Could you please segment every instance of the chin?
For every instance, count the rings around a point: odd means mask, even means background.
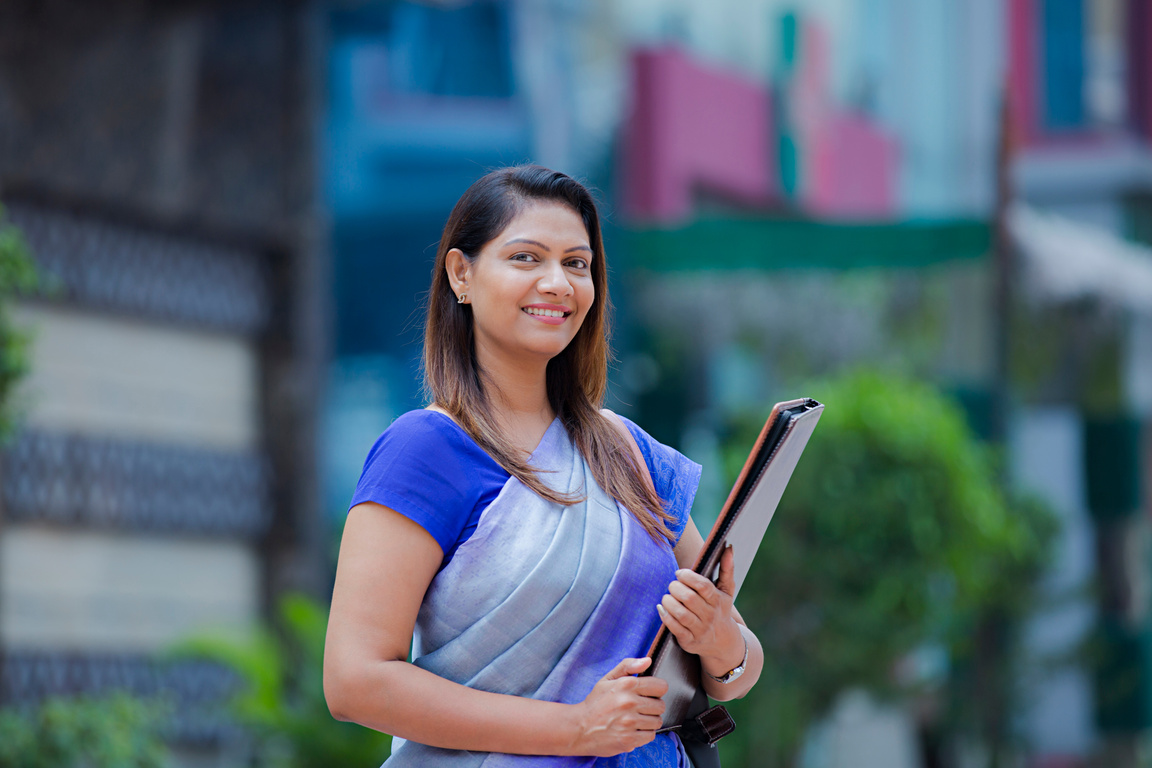
[[[532,340],[525,343],[524,347],[525,351],[533,354],[544,355],[550,358],[554,357],[562,352],[573,342],[573,338],[568,338],[562,339],[553,337]]]
[[[545,348],[537,348],[529,351],[533,354],[550,360],[561,354],[568,345],[558,347],[552,346]]]
[[[534,356],[543,357],[549,360],[561,354],[569,345],[571,341],[562,344],[557,342],[526,345],[525,352]]]

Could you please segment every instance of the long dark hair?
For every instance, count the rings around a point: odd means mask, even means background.
[[[597,483],[635,517],[654,540],[674,542],[668,524],[672,522],[625,439],[600,410],[605,392],[609,355],[607,274],[599,218],[595,202],[587,188],[569,176],[533,164],[493,170],[470,186],[456,204],[444,228],[436,256],[426,318],[424,352],[424,386],[427,397],[451,415],[474,440],[506,470],[543,498],[569,506],[580,499],[548,488],[499,428],[475,353],[471,306],[458,303],[446,274],[446,253],[456,247],[472,260],[531,201],[557,202],[572,208],[583,220],[593,253],[590,269],[596,297],[575,337],[563,351],[548,362],[546,376],[548,401],[588,464]]]

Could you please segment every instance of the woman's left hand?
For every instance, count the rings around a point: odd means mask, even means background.
[[[732,549],[730,545],[721,556],[718,579],[715,584],[705,577],[689,569],[681,569],[676,572],[677,580],[670,584],[668,592],[657,607],[661,620],[676,638],[682,649],[699,656],[706,672],[718,678],[740,664],[745,652],[745,642],[733,609],[734,570]]]

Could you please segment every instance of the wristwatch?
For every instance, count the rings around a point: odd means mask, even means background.
[[[743,658],[739,665],[729,671],[721,676],[715,676],[705,672],[712,679],[722,684],[730,683],[736,680],[744,673],[746,666],[748,654],[748,649],[747,640],[744,639],[745,648]]]

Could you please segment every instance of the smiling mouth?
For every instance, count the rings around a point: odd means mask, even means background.
[[[566,317],[572,313],[569,311],[565,311],[545,309],[539,308],[527,307],[522,310],[531,315],[541,317],[546,317],[561,318]]]

